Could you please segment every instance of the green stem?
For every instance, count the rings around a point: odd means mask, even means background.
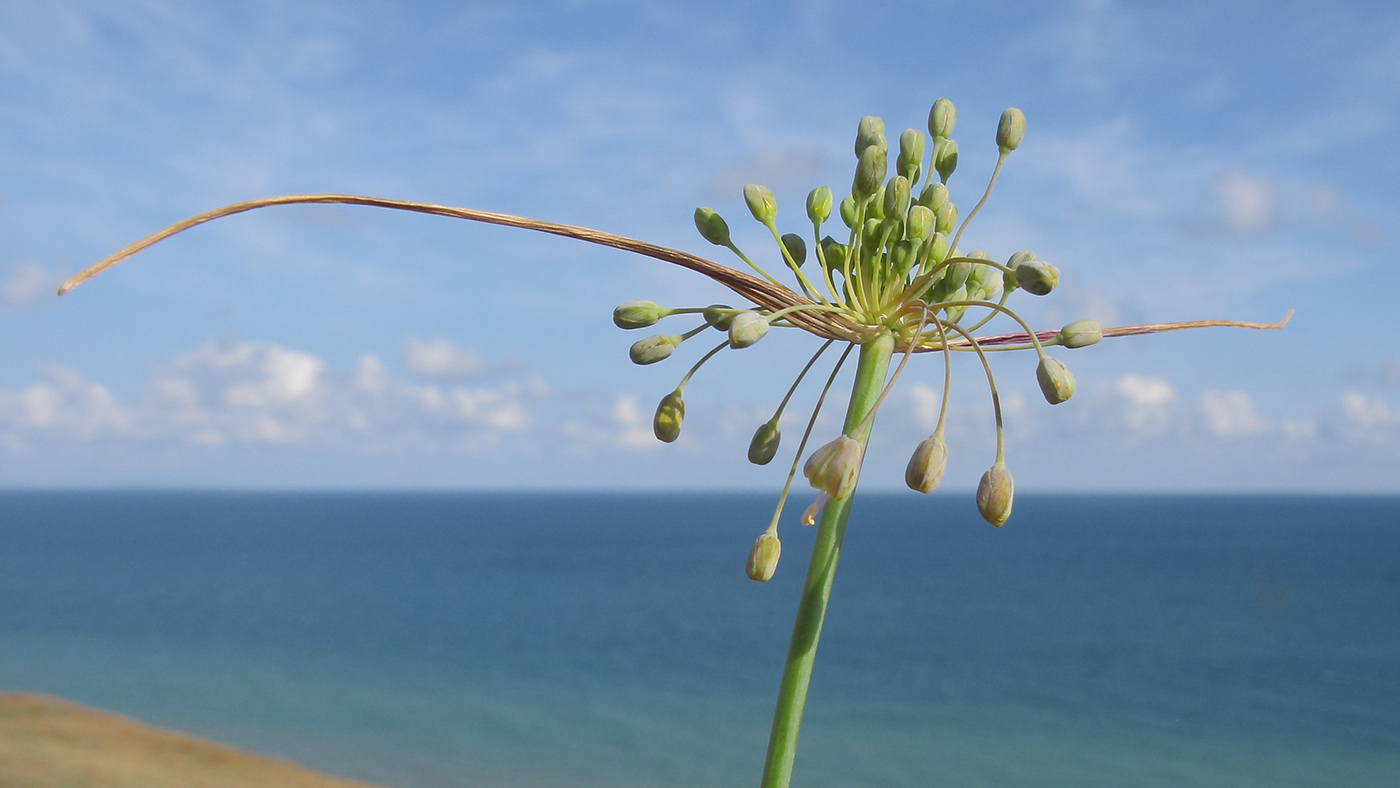
[[[799,603],[783,674],[762,779],[762,788],[785,788],[789,786],[804,707],[818,640],[822,626],[852,500],[853,494],[829,501],[823,509]],[[895,343],[893,335],[885,332],[861,346],[852,394],[845,419],[844,432],[864,447],[868,441],[871,424],[862,424],[881,393]]]

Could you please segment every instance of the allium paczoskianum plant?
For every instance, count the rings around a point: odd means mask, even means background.
[[[1017,291],[1044,297],[1058,286],[1059,269],[1027,250],[1016,251],[1003,265],[983,251],[961,252],[962,236],[991,193],[1006,158],[1023,144],[1026,117],[1014,107],[1003,113],[995,137],[998,156],[985,191],[962,219],[946,184],[958,165],[958,144],[951,136],[957,118],[952,102],[938,98],[928,116],[929,139],[912,127],[899,134],[897,153],[890,153],[883,119],[869,115],[857,123],[854,172],[849,192],[837,200],[828,186],[817,187],[807,197],[802,232],[779,234],[779,202],[769,189],[751,183],[742,192],[750,213],[773,236],[772,273],[735,246],[726,221],[711,208],[697,208],[693,217],[701,238],[734,254],[748,270],[726,266],[692,254],[596,230],[481,210],[342,194],[289,195],[240,202],[191,217],[123,248],[64,282],[60,295],[156,242],[219,217],[275,205],[333,203],[404,210],[527,229],[617,248],[688,268],[732,290],[744,303],[736,308],[723,305],[663,307],[649,300],[627,301],[613,312],[614,323],[623,330],[647,327],[673,316],[694,316],[699,324],[680,334],[656,334],[633,343],[629,354],[636,364],[660,363],[683,349],[682,344],[712,328],[723,335],[659,402],[654,421],[656,438],[668,443],[680,438],[686,384],[704,363],[723,350],[747,352],[772,329],[805,333],[820,342],[768,422],[761,424],[747,448],[749,461],[762,466],[779,452],[779,418],[795,390],[832,344],[845,346],[832,367],[796,450],[771,521],[752,546],[745,567],[750,578],[766,582],[776,570],[781,550],[776,527],[814,424],[839,369],[856,351],[856,372],[841,432],[810,455],[804,473],[818,493],[801,520],[819,526],[784,668],[762,780],[764,788],[788,785],[816,647],[874,416],[906,364],[916,353],[942,355],[943,403],[935,432],[917,446],[905,472],[907,486],[928,493],[940,484],[949,456],[943,438],[954,354],[973,354],[986,378],[995,422],[995,458],[978,487],[974,504],[987,521],[1000,527],[1011,515],[1013,480],[1005,461],[1001,408],[987,352],[1023,351],[1036,354],[1035,377],[1048,403],[1064,403],[1075,391],[1074,377],[1063,362],[1047,355],[1045,345],[1079,349],[1106,338],[1214,326],[1278,328],[1284,325],[1209,321],[1103,328],[1091,320],[1078,320],[1058,330],[1036,331],[1006,304]],[[977,334],[993,318],[1010,323],[1008,333]]]

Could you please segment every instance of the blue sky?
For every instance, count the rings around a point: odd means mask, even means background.
[[[611,326],[611,307],[634,298],[697,306],[734,297],[696,275],[621,253],[509,229],[349,207],[288,207],[227,219],[162,244],[59,300],[51,294],[62,277],[164,224],[227,202],[281,193],[338,191],[469,206],[591,226],[732,262],[696,235],[690,215],[698,204],[721,210],[750,254],[774,254],[742,206],[743,183],[766,183],[778,197],[780,224],[801,231],[805,193],[814,185],[849,188],[854,130],[862,114],[883,115],[891,131],[922,126],[935,97],[957,102],[961,163],[949,186],[964,211],[977,199],[996,156],[992,135],[1003,107],[1024,109],[1029,130],[963,245],[1005,256],[1028,247],[1063,270],[1062,286],[1047,299],[1014,298],[1045,329],[1085,316],[1111,324],[1214,318],[1270,322],[1298,310],[1283,332],[1215,331],[1121,339],[1058,354],[1078,376],[1075,399],[1051,409],[1036,391],[1033,356],[996,359],[1008,424],[1008,462],[1022,490],[1400,491],[1400,370],[1397,121],[1400,116],[1400,12],[1384,3],[1127,3],[691,4],[638,2],[490,3],[7,3],[0,15],[0,486],[366,487],[628,489],[777,489],[786,467],[747,465],[744,450],[816,343],[789,331],[716,359],[688,386],[685,431],[672,446],[650,438],[650,413],[698,352],[641,369],[626,360],[633,335]],[[914,360],[881,413],[862,485],[899,489],[908,452],[930,431],[943,369],[931,355]],[[990,408],[977,368],[955,367],[947,490],[968,491],[994,456]],[[815,391],[800,392],[784,422],[784,455],[793,450]],[[835,435],[836,410],[819,422],[818,442]]]

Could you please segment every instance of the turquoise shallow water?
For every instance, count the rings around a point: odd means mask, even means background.
[[[347,775],[395,786],[729,786],[757,783],[777,680],[811,531],[784,526],[784,560],[773,582],[757,585],[743,577],[743,557],[768,515],[770,496],[0,493],[0,687],[53,693]],[[965,496],[866,496],[856,503],[818,661],[794,784],[809,786],[1392,786],[1400,771],[1400,498],[1019,497],[1015,517],[1000,530],[982,524]]]

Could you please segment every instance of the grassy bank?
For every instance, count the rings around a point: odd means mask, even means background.
[[[134,720],[39,694],[0,694],[0,784],[9,788],[234,788],[374,788],[367,784],[329,777],[285,761],[255,755],[209,741],[150,726]]]

